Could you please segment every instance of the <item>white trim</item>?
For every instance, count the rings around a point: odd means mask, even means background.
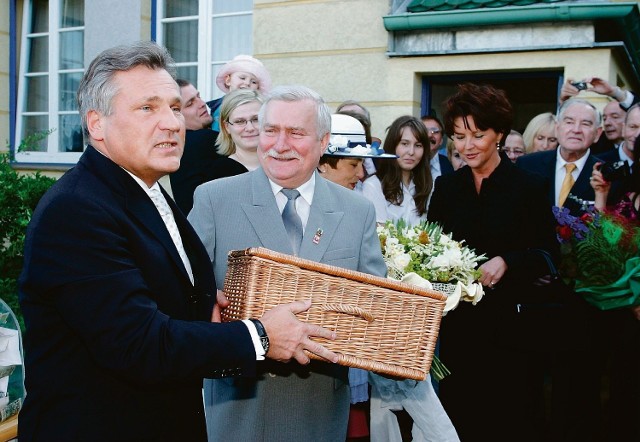
[[[240,11],[220,13],[214,13],[213,6],[213,0],[199,0],[197,17],[192,15],[165,18],[165,2],[171,0],[152,0],[156,2],[157,19],[156,26],[156,34],[159,44],[165,44],[164,39],[163,25],[169,23],[182,23],[193,20],[197,21],[197,28],[199,37],[198,42],[197,60],[176,63],[176,67],[190,67],[197,66],[197,74],[196,85],[204,99],[209,100],[219,96],[223,93],[218,90],[215,84],[215,68],[229,61],[220,58],[214,59],[212,52],[212,43],[216,37],[212,24],[214,19],[224,17],[253,16],[253,9]],[[251,54],[253,48],[248,48],[244,53]],[[253,33],[253,28],[248,31]]]
[[[19,80],[16,113],[15,139],[17,148],[23,138],[22,134],[24,126],[24,117],[47,117],[47,129],[54,129],[47,139],[47,150],[43,152],[15,152],[16,162],[61,164],[76,163],[80,156],[81,152],[59,152],[66,147],[59,145],[59,125],[60,117],[66,115],[77,115],[78,111],[60,110],[60,75],[65,74],[82,73],[85,69],[60,69],[60,37],[62,33],[84,31],[85,26],[59,27],[62,0],[51,0],[48,5],[47,32],[25,32],[21,38],[21,49],[19,67]],[[24,111],[27,102],[26,91],[26,79],[33,78],[47,77],[47,111]],[[36,38],[47,38],[47,71],[37,72],[27,72],[32,43]],[[26,0],[23,5],[22,30],[29,31],[33,14],[33,0]]]

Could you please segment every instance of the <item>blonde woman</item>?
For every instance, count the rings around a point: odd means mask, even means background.
[[[547,150],[553,150],[557,148],[558,142],[555,131],[556,131],[556,117],[551,113],[547,112],[538,115],[531,119],[522,135],[525,143],[526,153],[530,153]]]
[[[214,179],[241,174],[255,169],[259,167],[257,152],[259,136],[258,113],[264,101],[256,91],[243,89],[231,92],[225,96],[221,106],[221,130],[216,142],[217,152],[222,156],[213,163],[212,175]]]

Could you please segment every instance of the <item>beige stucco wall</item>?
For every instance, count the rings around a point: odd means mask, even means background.
[[[263,61],[273,76],[274,84],[302,83],[318,91],[334,109],[342,101],[349,99],[360,101],[371,111],[374,135],[382,136],[384,129],[397,117],[404,114],[420,115],[421,75],[456,73],[488,73],[559,69],[564,71],[566,77],[581,78],[588,76],[598,76],[620,85],[628,85],[628,80],[616,62],[611,48],[540,51],[438,55],[390,58],[387,54],[389,34],[384,28],[382,17],[389,13],[389,0],[320,0],[280,1],[254,0],[254,54]],[[592,94],[584,94],[602,108],[606,102],[605,98]]]
[[[0,15],[0,151],[6,150],[7,141],[9,140],[9,62],[9,46],[10,42],[9,37],[10,26],[9,17],[9,10],[10,0],[0,0],[0,11],[6,11]]]
[[[478,54],[457,54],[391,58],[387,54],[390,34],[384,29],[382,17],[389,13],[390,0],[254,0],[254,55],[263,61],[271,73],[275,84],[294,83],[306,84],[321,93],[333,109],[345,99],[354,99],[363,103],[371,111],[374,135],[381,136],[393,119],[402,114],[419,115],[422,75],[428,75],[466,72],[471,73],[496,72],[497,68],[509,72],[557,69],[563,70],[566,77],[580,78],[591,75],[600,76],[613,83],[637,89],[638,85],[630,83],[631,74],[624,71],[625,60],[619,60],[620,55],[608,48],[523,52],[502,52]],[[9,14],[0,14],[0,148],[4,148],[5,142],[9,137],[9,58]],[[138,31],[142,40],[150,38],[151,0],[138,0],[141,25]],[[605,100],[597,95],[586,94],[600,106],[604,106]],[[9,0],[0,0],[0,10],[9,11]],[[18,1],[18,13],[22,11],[22,1]],[[86,0],[89,5],[101,0]]]

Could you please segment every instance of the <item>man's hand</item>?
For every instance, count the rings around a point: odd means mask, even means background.
[[[265,357],[283,362],[294,359],[301,364],[308,364],[311,359],[303,352],[306,350],[334,363],[338,361],[338,355],[330,351],[320,344],[311,340],[310,337],[320,337],[332,340],[336,339],[336,333],[319,326],[302,322],[297,319],[295,314],[308,310],[311,305],[311,300],[294,302],[277,306],[266,312],[260,319],[266,330],[270,343],[269,350]]]
[[[567,100],[573,97],[578,95],[580,91],[576,87],[571,84],[577,81],[571,78],[567,78],[561,89],[559,97],[559,103],[562,104]]]
[[[211,318],[211,322],[221,322],[221,310],[229,306],[230,302],[227,298],[223,291],[217,290],[216,304],[215,304],[213,309]]]
[[[615,99],[616,98],[614,95],[616,91],[617,87],[611,86],[611,84],[605,80],[601,78],[597,77],[589,77],[584,80],[592,86],[588,90],[599,94],[609,96]]]
[[[594,205],[596,209],[601,210],[605,210],[608,196],[611,187],[611,183],[606,181],[602,175],[599,169],[603,162],[597,162],[593,167],[592,174],[590,178],[590,184],[594,191],[595,197],[595,201]]]
[[[596,93],[602,95],[611,97],[619,102],[623,102],[627,96],[626,92],[616,86],[612,86],[608,81],[599,77],[587,77],[579,81],[588,84],[587,91]],[[568,78],[563,85],[560,92],[559,101],[560,104],[572,97],[577,96],[580,91],[573,85],[577,80],[570,78]]]

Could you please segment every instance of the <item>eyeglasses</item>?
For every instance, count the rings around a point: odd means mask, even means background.
[[[518,156],[521,156],[525,154],[525,150],[524,150],[520,148],[516,148],[502,147],[501,150],[503,152],[507,154],[507,155],[510,154]]]
[[[237,127],[244,128],[249,122],[251,123],[253,127],[258,127],[258,121],[259,121],[257,117],[254,117],[249,120],[245,119],[239,119],[232,121],[227,120],[228,123],[234,126],[239,126]]]
[[[432,127],[433,128],[427,128],[429,134],[433,135],[441,133],[441,129]]]

